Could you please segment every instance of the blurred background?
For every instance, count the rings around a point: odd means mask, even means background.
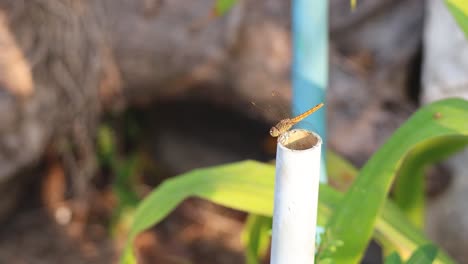
[[[227,10],[217,10],[215,0],[186,1],[182,0],[36,0],[26,1],[0,0],[0,222],[0,263],[115,263],[123,246],[133,210],[141,198],[165,179],[195,168],[248,159],[268,161],[274,158],[276,143],[268,134],[270,126],[289,114],[291,99],[291,2],[279,0],[238,0]],[[421,105],[441,98],[457,96],[468,98],[468,42],[441,0],[378,1],[360,0],[353,12],[348,0],[329,0],[329,84],[327,96],[328,147],[360,168],[373,152]],[[136,247],[147,263],[244,263],[244,251],[239,238],[247,215],[194,198],[184,202],[160,224],[137,238]],[[430,168],[426,174],[428,203],[426,233],[460,262],[468,261],[468,204],[464,203],[468,188],[467,152]],[[457,219],[447,225],[447,219]]]

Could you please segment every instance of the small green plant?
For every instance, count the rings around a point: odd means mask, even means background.
[[[343,241],[339,240],[336,240],[331,237],[329,232],[325,231],[326,232],[322,234],[320,241],[321,239],[321,243],[319,244],[316,256],[316,262],[320,264],[333,264],[334,262],[332,257],[331,257],[337,250],[337,249],[343,245]]]
[[[114,234],[117,227],[125,226],[128,221],[128,218],[132,218],[132,213],[140,200],[137,193],[133,188],[135,187],[134,178],[140,168],[140,163],[138,153],[136,152],[124,157],[121,157],[118,152],[116,136],[114,131],[109,125],[103,124],[99,127],[97,141],[97,150],[98,158],[101,167],[108,168],[110,172],[113,176],[112,191],[117,199],[117,205],[114,210],[111,222],[111,228]]]
[[[418,169],[428,161],[432,162],[445,158],[468,145],[468,101],[461,99],[447,99],[424,106],[393,134],[390,138],[373,156],[359,172],[335,155],[328,154],[330,179],[334,180],[342,178],[355,179],[346,192],[342,193],[326,185],[320,185],[318,216],[318,224],[326,226],[326,235],[318,251],[317,259],[325,263],[359,263],[370,240],[375,239],[383,248],[388,261],[398,261],[396,257],[389,254],[394,251],[405,259],[410,258],[407,263],[431,263],[433,258],[435,263],[455,263],[442,250],[434,251],[423,246],[431,242],[424,235],[388,197],[391,184],[406,166]],[[158,223],[170,213],[176,206],[189,197],[199,197],[229,207],[265,217],[271,217],[273,209],[273,194],[275,169],[273,165],[252,161],[245,161],[194,170],[165,181],[140,203],[135,213],[124,254],[121,263],[136,263],[132,249],[132,242],[139,233]],[[245,239],[249,251],[247,263],[254,263],[265,249],[264,237],[269,235],[265,219],[252,219],[247,232],[250,237]],[[421,259],[421,255],[427,256],[427,262],[412,262]],[[424,163],[419,160],[411,156],[424,155]],[[418,161],[416,165],[408,164],[413,160]],[[416,252],[410,257],[410,252]]]
[[[218,16],[222,16],[227,13],[230,9],[232,9],[237,2],[237,0],[217,0],[215,3],[214,9],[214,13]]]

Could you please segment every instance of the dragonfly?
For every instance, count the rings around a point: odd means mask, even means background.
[[[273,137],[277,137],[282,134],[288,131],[292,127],[301,121],[308,116],[320,109],[324,104],[325,103],[320,103],[305,112],[295,117],[291,118],[287,118],[283,119],[275,125],[271,127],[270,131],[270,135]]]

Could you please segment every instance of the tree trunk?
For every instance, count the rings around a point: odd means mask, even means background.
[[[132,105],[193,95],[246,112],[246,106],[252,101],[265,105],[288,104],[290,99],[289,69],[291,64],[290,23],[290,1],[274,0],[239,0],[232,10],[222,16],[213,15],[213,0],[188,1],[184,0],[37,0],[26,1],[0,0],[0,43],[3,53],[0,57],[0,181],[7,182],[39,160],[48,146],[52,146],[66,157],[69,172],[75,174],[73,178],[86,180],[94,171],[94,135],[101,112],[123,109],[124,105]],[[395,113],[383,106],[408,102],[405,92],[411,64],[419,48],[422,23],[422,0],[402,1],[359,1],[360,11],[351,13],[348,4],[333,0],[331,4],[331,28],[333,44],[331,66],[331,82],[328,105],[332,112],[330,145],[345,154],[362,153],[358,161],[364,160],[385,138],[379,134],[382,126],[374,121],[383,116],[384,121],[407,116],[410,111]],[[359,144],[342,144],[341,139],[350,142],[349,136],[339,131],[349,131],[350,127],[362,131],[351,136],[363,135],[361,139],[352,139]],[[276,120],[278,115],[266,109],[255,114],[271,121]],[[376,138],[371,144],[360,144],[370,138]],[[348,99],[358,95],[357,104]],[[398,127],[399,121],[390,124],[390,128]],[[270,96],[273,89],[279,96]],[[362,151],[362,145],[371,146]]]

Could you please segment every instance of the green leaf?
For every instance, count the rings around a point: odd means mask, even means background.
[[[248,217],[242,236],[242,240],[247,249],[246,256],[246,264],[256,264],[260,263],[260,259],[265,255],[269,245],[270,241],[271,229],[272,225],[272,221],[271,217],[262,216],[258,215],[250,214]]]
[[[408,222],[405,216],[392,202],[388,201],[385,205],[377,221],[373,238],[375,238],[383,248],[384,252],[389,252],[397,250],[408,257],[412,251],[416,249],[416,245],[424,244],[429,241],[422,235],[419,230],[414,227],[412,223]],[[350,163],[329,150],[327,153],[327,162],[328,182],[335,188],[341,191],[346,191],[356,177],[358,173],[357,169],[353,167]],[[440,261],[444,263],[453,263],[446,255],[440,255]],[[410,158],[405,158],[405,160],[410,160]]]
[[[420,144],[430,144],[434,140],[452,140],[453,137],[468,136],[468,102],[461,99],[448,99],[433,103],[422,108],[418,111],[402,126],[388,140],[365,165],[345,196],[328,223],[328,228],[332,237],[338,238],[344,242],[343,246],[339,248],[333,256],[334,260],[338,263],[357,263],[361,258],[370,239],[380,212],[383,207],[392,182],[401,164],[402,160],[412,149]]]
[[[355,168],[347,161],[330,151],[327,151],[327,161],[328,183],[338,190],[345,192],[353,182],[359,171]]]
[[[385,260],[384,264],[402,264],[402,261],[400,257],[397,252],[394,252],[388,256]]]
[[[388,252],[395,250],[404,258],[409,258],[412,252],[414,252],[419,246],[427,244],[431,242],[419,229],[412,225],[395,204],[389,200],[387,200],[379,217],[377,220],[373,237],[383,246],[385,251]],[[437,257],[437,263],[455,263],[451,258],[441,251]]]
[[[406,263],[409,264],[428,264],[433,263],[437,255],[438,248],[433,245],[429,244],[428,245],[424,245],[420,247],[417,249]]]
[[[134,183],[134,179],[137,174],[140,167],[140,160],[138,154],[131,154],[127,159],[117,160],[113,162],[115,165],[113,169],[115,174],[115,179],[112,185],[112,190],[116,197],[118,201],[118,205],[117,209],[115,213],[115,220],[118,220],[119,216],[119,212],[126,209],[127,207],[131,208],[136,207],[140,199],[137,192],[134,189],[135,185]]]
[[[398,172],[394,190],[394,199],[396,203],[403,211],[413,224],[422,229],[424,224],[425,191],[424,184],[424,171],[427,166],[438,161],[446,158],[452,154],[461,150],[468,144],[468,137],[460,136],[453,136],[448,138],[445,137],[436,139],[419,144],[412,149],[405,158]]]
[[[468,37],[468,2],[465,0],[445,0],[445,2],[448,8],[461,28],[464,32],[466,37]]]
[[[259,213],[272,216],[274,175],[275,169],[273,165],[250,161],[244,161],[225,165],[194,170],[165,181],[140,203],[134,220],[121,263],[136,263],[132,250],[132,243],[137,234],[156,224],[166,217],[180,202],[191,196],[205,197],[209,200],[219,203],[228,207],[235,208],[252,213]],[[421,232],[410,225],[394,205],[387,202],[383,211],[382,217],[378,219],[376,227],[376,235],[379,240],[393,245],[403,252],[412,252],[418,245],[428,243],[427,239]],[[318,223],[324,225],[341,200],[343,195],[326,185],[320,185]],[[229,197],[235,196],[239,198],[246,197],[241,204],[236,199],[220,199],[225,192],[230,193]],[[442,263],[451,263],[451,259],[442,253],[438,257]],[[210,199],[211,195],[218,198]],[[353,176],[351,171],[349,175]]]
[[[217,0],[215,4],[215,14],[218,16],[222,16],[228,12],[237,2],[237,0]]]
[[[268,216],[272,215],[274,177],[275,169],[273,165],[250,161],[245,161],[224,165],[194,170],[165,181],[159,186],[138,206],[121,263],[136,263],[132,250],[132,243],[137,234],[159,222],[186,198],[194,196],[204,198],[222,205],[252,213]],[[392,202],[386,201],[383,205],[382,211],[375,221],[374,237],[387,248],[395,248],[402,256],[407,257],[420,245],[426,244],[430,241],[417,229],[407,221],[398,208]],[[468,102],[461,100],[447,100],[425,107],[409,121],[412,125],[416,121],[416,133],[426,133],[427,126],[443,126],[454,134],[466,134],[467,129],[466,120],[468,109]],[[347,202],[340,193],[325,185],[321,185],[320,189],[318,213],[318,221],[320,225],[326,224],[333,211],[340,207],[340,202]],[[368,209],[360,203],[353,203],[353,207],[344,207],[354,212],[349,220],[353,221]],[[351,179],[355,177],[356,170],[348,165],[332,171],[338,175],[344,175]],[[437,255],[438,263],[454,263],[448,256],[442,252]],[[428,119],[423,117],[440,111],[440,118],[436,120]],[[381,188],[381,180],[376,173],[376,180],[373,187]],[[335,164],[347,164],[335,156]],[[338,253],[346,244],[341,244],[336,247]],[[335,237],[329,241],[342,241],[342,237]],[[407,148],[408,141],[403,140],[401,144]],[[374,165],[386,168],[387,163]],[[397,132],[396,136],[401,137],[401,132]]]
[[[203,169],[197,169],[165,181],[141,202],[135,213],[135,217],[128,239],[124,257],[121,263],[131,263],[134,259],[131,245],[137,234],[157,223],[169,214],[173,209],[185,199],[192,196],[204,198],[225,206],[261,215],[272,216],[273,202],[274,175],[275,169],[272,165],[260,163],[252,161],[245,161],[231,164],[211,167]]]
[[[98,128],[97,141],[97,147],[98,157],[102,165],[112,166],[112,160],[116,158],[115,141],[115,136],[113,130],[107,125],[102,125]]]

